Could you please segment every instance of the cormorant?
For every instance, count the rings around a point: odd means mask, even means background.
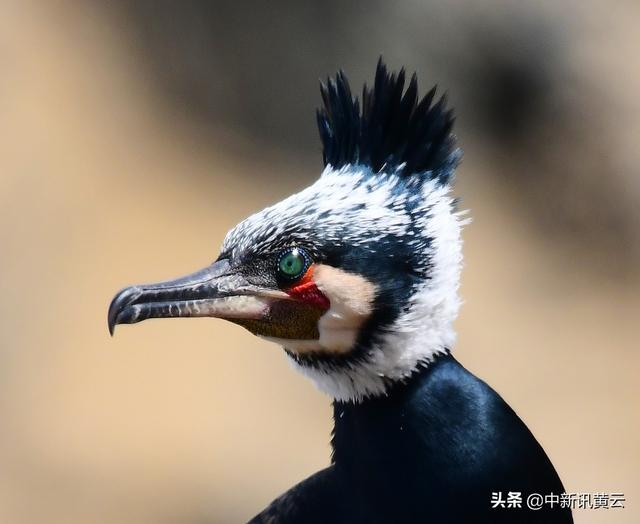
[[[528,496],[557,497],[565,490],[547,455],[522,421],[495,391],[468,371],[450,354],[456,337],[452,326],[460,305],[458,291],[461,262],[461,228],[465,220],[450,192],[455,169],[461,157],[452,132],[453,112],[447,108],[444,96],[435,101],[435,87],[419,100],[415,73],[405,89],[405,72],[390,73],[380,59],[373,87],[364,86],[361,101],[352,95],[343,71],[320,85],[323,103],[317,114],[325,168],[319,179],[306,189],[247,218],[228,233],[215,263],[189,276],[159,284],[134,286],[124,289],[112,300],[108,317],[109,328],[152,318],[202,316],[224,318],[282,346],[293,365],[333,398],[335,424],[331,465],[290,489],[251,521],[255,523],[571,523],[571,512],[558,503],[544,504],[538,511],[527,509]]]

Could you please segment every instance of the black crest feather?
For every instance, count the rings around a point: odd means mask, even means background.
[[[397,74],[388,72],[381,58],[378,63],[373,88],[363,86],[361,110],[358,98],[352,96],[348,81],[343,71],[339,72],[334,79],[329,78],[320,87],[324,107],[317,110],[317,122],[322,143],[324,164],[337,168],[350,164],[368,165],[374,172],[398,172],[404,175],[427,172],[446,181],[452,172],[459,157],[452,132],[454,120],[453,111],[446,108],[446,95],[433,104],[436,90],[435,86],[419,101],[417,89],[417,76],[413,74],[406,90],[404,68]]]

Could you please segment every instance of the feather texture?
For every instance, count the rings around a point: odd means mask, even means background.
[[[373,88],[363,87],[361,108],[359,98],[353,97],[345,73],[340,71],[334,79],[330,78],[320,85],[323,106],[317,110],[317,123],[323,147],[323,162],[336,170],[348,164],[368,166],[374,173],[384,172],[408,175],[429,173],[429,178],[437,178],[447,183],[460,156],[455,146],[455,138],[452,132],[454,120],[453,110],[447,109],[445,95],[433,104],[436,88],[432,89],[419,101],[416,74],[412,75],[408,86],[405,91],[405,72],[402,68],[399,73],[389,73],[381,58],[378,63]]]

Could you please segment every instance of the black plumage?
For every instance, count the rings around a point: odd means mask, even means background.
[[[548,457],[526,426],[496,392],[461,366],[449,353],[441,356],[412,376],[406,383],[394,385],[385,396],[368,399],[358,403],[334,401],[333,461],[331,465],[292,488],[252,520],[251,524],[318,523],[380,524],[385,523],[517,523],[564,524],[572,522],[571,511],[557,505],[552,509],[547,506],[538,511],[526,509],[526,499],[529,494],[560,495],[564,488]],[[523,501],[522,508],[491,508],[492,492],[521,492]]]
[[[446,99],[444,95],[433,105],[436,89],[432,88],[422,99],[418,100],[417,77],[413,74],[406,90],[404,68],[397,74],[388,72],[381,58],[377,67],[373,88],[363,87],[362,96],[362,110],[358,98],[352,96],[348,81],[341,70],[334,79],[328,78],[326,83],[320,83],[323,107],[317,110],[317,122],[322,143],[324,165],[330,165],[335,169],[351,164],[368,166],[375,172],[396,172],[403,175],[429,173],[435,177],[448,176],[459,155],[455,148],[455,138],[452,133],[454,120],[453,111],[446,108]]]

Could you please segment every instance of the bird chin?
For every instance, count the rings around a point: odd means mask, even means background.
[[[278,344],[289,352],[298,355],[313,354],[336,355],[343,355],[349,353],[355,345],[357,335],[357,331],[353,329],[342,329],[328,330],[320,327],[318,338],[311,339],[303,338],[282,338],[262,335],[260,338]]]
[[[326,350],[321,344],[319,340],[288,339],[282,338],[263,336],[259,336],[264,340],[274,343],[282,347],[288,351],[297,354],[314,353],[325,352]]]

